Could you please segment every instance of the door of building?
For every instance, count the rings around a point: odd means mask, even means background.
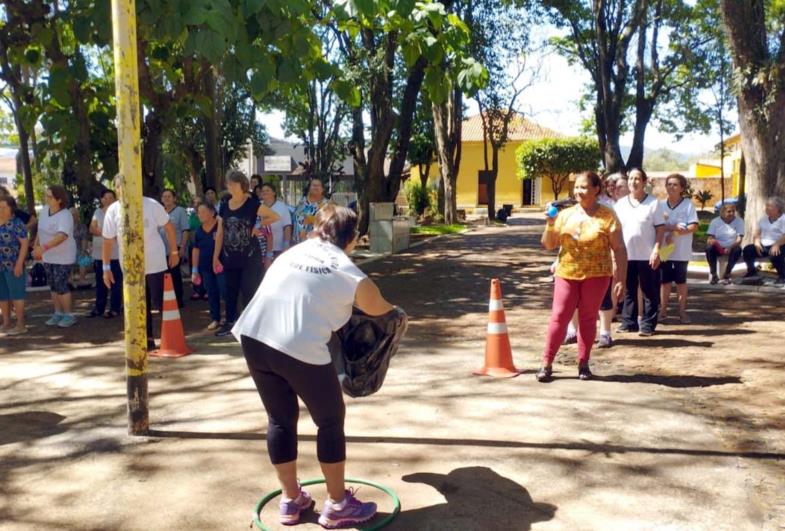
[[[478,196],[477,205],[488,205],[488,184],[491,171],[479,170],[478,173]]]

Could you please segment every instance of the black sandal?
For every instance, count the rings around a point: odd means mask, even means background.
[[[102,315],[101,313],[94,309],[89,312],[89,313],[85,315],[85,317],[89,318],[93,318]]]

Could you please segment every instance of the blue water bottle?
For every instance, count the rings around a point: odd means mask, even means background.
[[[558,211],[557,207],[552,204],[547,208],[546,212],[546,216],[550,218],[554,218],[558,215]]]

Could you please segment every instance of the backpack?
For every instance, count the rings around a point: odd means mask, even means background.
[[[31,287],[41,287],[47,285],[47,281],[46,272],[44,267],[42,263],[36,262],[30,270],[30,283]]]
[[[333,335],[328,345],[344,393],[351,397],[369,396],[379,390],[384,382],[391,358],[396,354],[400,342],[407,329],[407,314],[396,306],[393,310],[381,316],[370,316],[355,308],[349,321]]]

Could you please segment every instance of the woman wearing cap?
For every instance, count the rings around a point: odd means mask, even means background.
[[[317,427],[317,456],[326,481],[328,496],[319,519],[320,525],[330,528],[356,525],[373,517],[377,504],[360,502],[345,486],[344,474],[346,455],[344,424],[345,409],[340,383],[327,346],[330,336],[350,319],[353,305],[371,316],[382,315],[394,309],[382,296],[376,285],[346,255],[355,247],[357,216],[351,209],[330,204],[317,212],[312,237],[279,256],[266,274],[258,291],[233,328],[232,333],[240,342],[251,374],[268,415],[267,446],[283,492],[280,508],[280,522],[289,525],[298,523],[301,513],[312,506],[313,500],[297,483],[297,444],[298,396],[302,399]]]

